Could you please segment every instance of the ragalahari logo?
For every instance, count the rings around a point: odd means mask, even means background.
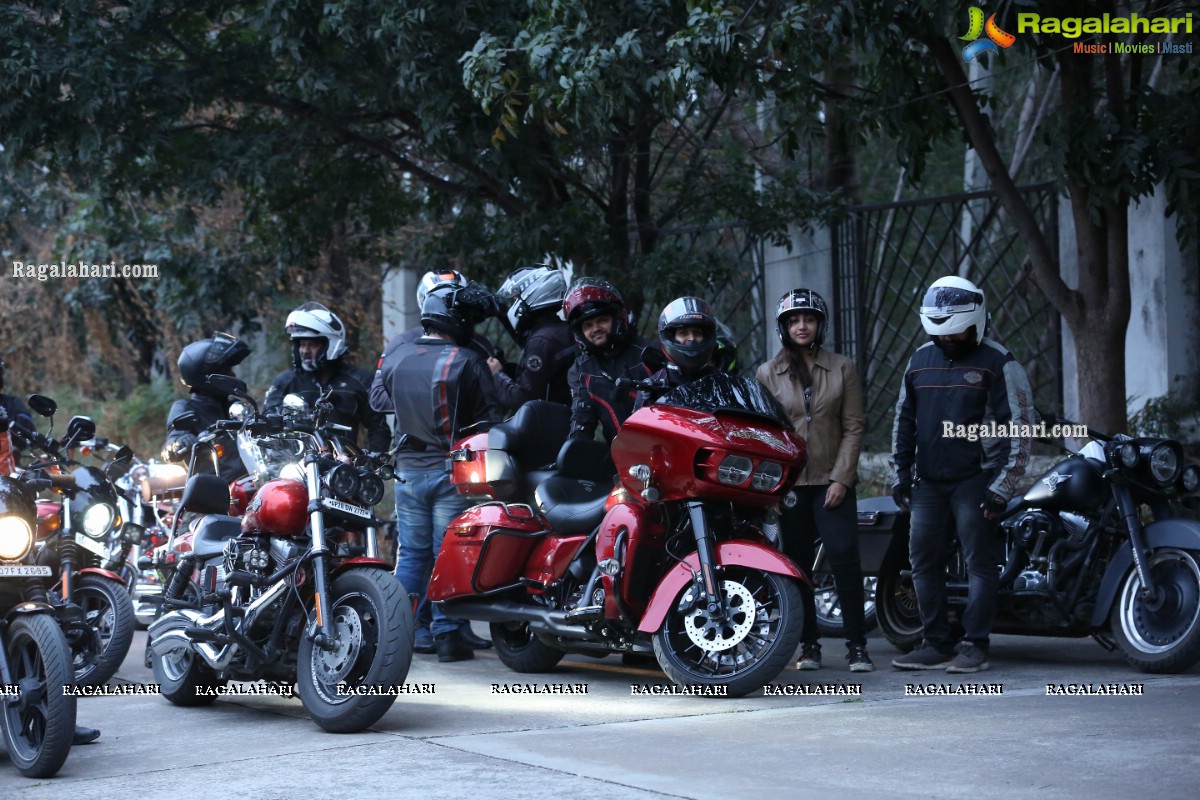
[[[966,35],[959,38],[970,43],[963,48],[962,57],[966,64],[986,52],[998,53],[1001,48],[1009,48],[1015,41],[1016,37],[1000,28],[995,21],[995,13],[988,17],[985,25],[983,9],[973,6],[969,10],[969,29]],[[985,40],[978,38],[984,33],[988,36]]]

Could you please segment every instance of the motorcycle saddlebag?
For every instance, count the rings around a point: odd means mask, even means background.
[[[473,507],[454,519],[446,531],[432,574],[427,595],[432,602],[507,590],[521,585],[520,576],[533,548],[547,533],[530,506],[492,502]]]
[[[907,533],[909,516],[907,512],[901,512],[891,497],[872,497],[859,500],[857,504],[858,532],[858,541],[863,573],[869,575],[877,575],[895,533]]]

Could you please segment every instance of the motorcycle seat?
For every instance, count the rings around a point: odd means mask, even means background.
[[[555,475],[541,483],[534,495],[539,509],[545,518],[551,531],[560,535],[577,535],[591,532],[604,518],[606,501],[610,491],[607,484]]]
[[[227,541],[239,535],[241,531],[241,518],[230,516],[213,514],[203,518],[197,523],[192,544],[194,553],[202,559],[221,554]]]
[[[570,427],[570,407],[562,404],[543,400],[531,400],[522,405],[512,418],[494,426],[488,432],[488,449],[503,450],[513,457],[522,472],[537,470],[553,463],[560,447],[567,437]]]

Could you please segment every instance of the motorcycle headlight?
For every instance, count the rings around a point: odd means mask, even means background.
[[[1196,465],[1190,465],[1183,470],[1180,478],[1181,488],[1184,493],[1188,493],[1195,492],[1200,486],[1200,468]]]
[[[383,480],[368,471],[360,475],[359,499],[362,504],[369,507],[373,506],[382,500],[385,492],[385,488]]]
[[[783,477],[784,471],[782,465],[774,462],[764,461],[754,473],[751,485],[754,489],[762,491],[771,491],[779,484]]]
[[[1127,469],[1132,469],[1136,466],[1138,459],[1138,448],[1133,443],[1127,442],[1119,447],[1117,453],[1118,459],[1121,465]]]
[[[33,543],[33,530],[27,521],[17,516],[0,517],[0,560],[8,560],[13,561],[22,559],[27,554]]]
[[[1173,483],[1178,479],[1180,467],[1178,456],[1173,448],[1164,443],[1154,447],[1149,456],[1150,471],[1155,480],[1164,485]]]
[[[94,539],[101,539],[107,534],[115,521],[116,515],[114,507],[105,503],[97,503],[92,505],[83,513],[81,525],[85,534]]]
[[[359,477],[352,467],[342,464],[335,467],[327,474],[326,481],[331,492],[340,497],[352,498],[357,494],[359,486]]]
[[[740,485],[746,482],[751,476],[753,468],[753,463],[751,459],[743,456],[729,455],[723,459],[718,468],[717,476],[720,483],[728,485]]]

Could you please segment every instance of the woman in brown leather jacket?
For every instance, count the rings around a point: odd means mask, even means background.
[[[816,535],[822,538],[842,610],[850,671],[867,672],[874,668],[866,650],[861,563],[857,544],[856,483],[864,420],[861,387],[853,361],[821,347],[828,324],[828,310],[820,295],[808,289],[794,289],[782,296],[777,308],[777,331],[784,348],[772,359],[759,367],[756,376],[782,405],[808,446],[808,462],[794,490],[798,500],[794,507],[782,509],[781,526],[786,554],[807,570],[814,564]],[[809,587],[799,669],[812,670],[821,667],[821,650],[812,593]]]

